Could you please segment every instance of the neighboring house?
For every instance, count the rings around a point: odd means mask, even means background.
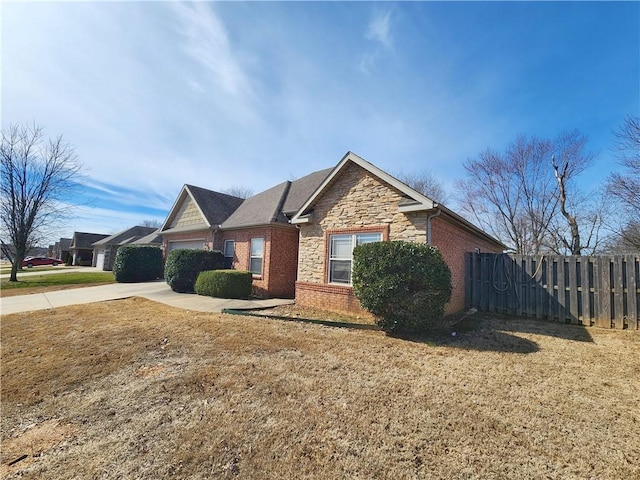
[[[60,238],[58,242],[55,243],[53,248],[52,255],[53,258],[59,259],[66,263],[67,257],[71,255],[70,250],[70,246],[73,239],[67,238]]]
[[[93,243],[94,250],[93,259],[93,266],[104,271],[112,271],[117,250],[120,246],[134,243],[144,238],[144,244],[154,244],[161,245],[161,239],[156,234],[157,228],[153,227],[135,226],[105,238]]]
[[[78,232],[74,232],[71,241],[69,249],[70,253],[72,256],[72,265],[76,265],[89,266],[94,265],[93,260],[94,243],[109,236],[106,234],[102,234]]]
[[[159,232],[162,236],[165,253],[177,248],[217,249],[224,253],[226,267],[253,272],[254,294],[259,296],[291,298],[295,297],[295,283],[297,267],[298,229],[288,221],[291,217],[322,182],[331,170],[327,169],[293,181],[287,181],[247,199],[243,199],[188,185],[184,186]]]
[[[502,252],[504,245],[442,205],[436,203],[349,151],[331,173],[294,216],[291,222],[300,228],[299,260],[296,287],[296,304],[340,311],[360,311],[360,306],[351,286],[352,251],[355,245],[374,241],[399,240],[430,244],[437,247],[451,270],[453,291],[451,301],[447,304],[446,313],[453,313],[464,309],[465,293],[465,253],[473,251]]]
[[[297,304],[339,311],[361,311],[351,286],[351,266],[353,245],[373,241],[400,240],[431,244],[439,248],[452,273],[453,295],[447,307],[447,314],[464,309],[465,253],[470,251],[501,252],[505,246],[450,210],[419,193],[353,153],[348,152],[335,168],[319,171],[295,181],[283,183],[245,200],[185,184],[161,230],[165,252],[178,248],[197,248],[218,249],[224,252],[226,267],[254,271],[254,293],[261,296],[295,298]]]

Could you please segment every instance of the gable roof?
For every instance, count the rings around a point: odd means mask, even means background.
[[[105,234],[101,234],[80,232],[74,232],[69,249],[88,249],[92,248],[92,244],[109,236],[110,235]]]
[[[292,218],[291,223],[297,224],[309,222],[309,215],[312,210],[314,205],[327,189],[331,186],[350,163],[356,164],[393,187],[404,195],[404,199],[400,203],[400,212],[425,211],[434,209],[438,204],[382,170],[353,153],[349,151],[341,160]]]
[[[276,223],[289,224],[289,217],[299,209],[302,204],[318,187],[331,171],[333,169],[324,169],[293,181],[287,181],[255,195],[245,200],[231,216],[221,225],[222,229],[244,228],[254,226],[271,224]]]
[[[182,188],[163,225],[157,232],[161,234],[173,229],[169,226],[175,218],[180,208],[187,197],[191,198],[203,219],[207,228],[215,228],[224,222],[244,201],[244,199],[214,191],[191,185],[185,184]]]
[[[93,243],[93,246],[109,245],[123,245],[135,242],[137,240],[150,234],[158,230],[154,227],[135,226],[105,238]]]
[[[501,247],[506,248],[502,243],[459,215],[415,190],[357,155],[349,151],[301,207],[291,220],[292,224],[301,224],[310,222],[314,205],[325,192],[351,163],[356,164],[370,173],[399,191],[404,197],[399,204],[399,212],[404,213],[423,211],[424,212],[431,212],[435,215],[443,214],[451,222]]]

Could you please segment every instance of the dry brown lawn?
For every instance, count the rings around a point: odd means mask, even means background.
[[[2,474],[3,478],[50,479],[298,478],[597,479],[640,478],[640,333],[598,330],[523,320],[480,317],[474,330],[424,341],[389,338],[381,332],[343,329],[263,318],[209,314],[176,309],[138,298],[1,317]]]

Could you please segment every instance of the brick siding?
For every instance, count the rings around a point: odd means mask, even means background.
[[[499,253],[501,250],[494,244],[462,228],[452,224],[440,217],[436,217],[431,220],[432,227],[431,244],[437,247],[440,251],[451,272],[452,288],[452,297],[445,310],[446,315],[464,310],[465,298],[465,253],[479,250],[483,252]]]

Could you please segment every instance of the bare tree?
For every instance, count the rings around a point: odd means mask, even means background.
[[[443,184],[430,170],[421,170],[423,171],[413,173],[401,172],[394,173],[394,176],[399,180],[413,189],[438,203],[448,203],[449,197]]]
[[[557,193],[561,214],[564,218],[569,229],[564,235],[559,227],[551,235],[562,244],[567,252],[573,255],[581,255],[584,249],[593,249],[598,246],[600,238],[599,233],[604,221],[604,203],[600,201],[595,193],[588,197],[581,195],[578,188],[572,188],[571,179],[575,178],[593,163],[593,155],[586,151],[587,138],[575,131],[560,134],[555,142],[555,152],[552,156],[551,162],[558,188]],[[568,196],[574,196],[573,208],[569,207]]]
[[[250,197],[254,195],[254,191],[248,187],[236,186],[232,186],[220,191],[223,193],[237,197],[245,199]]]
[[[163,222],[159,220],[155,219],[146,219],[141,222],[140,225],[141,226],[153,228],[159,228],[161,227]]]
[[[458,183],[460,208],[482,227],[511,247],[515,253],[535,255],[546,251],[573,252],[598,243],[602,217],[599,211],[600,204],[596,202],[592,205],[588,216],[582,204],[579,216],[569,207],[577,197],[577,187],[574,180],[593,162],[593,157],[586,149],[586,138],[575,131],[562,133],[552,140],[520,136],[501,153],[489,149],[481,153],[477,158],[468,160],[464,166],[468,177]],[[564,222],[559,221],[558,215],[563,215]],[[586,231],[581,240],[582,229]],[[590,244],[584,243],[584,239],[588,239]]]
[[[519,254],[538,254],[543,247],[545,235],[557,208],[557,199],[554,194],[555,183],[548,171],[548,162],[553,150],[552,142],[534,137],[520,136],[506,148],[504,154],[487,148],[477,158],[467,160],[464,165],[468,178],[457,183],[460,208],[480,226],[501,240]]]
[[[624,242],[630,242],[636,249],[640,251],[640,241],[635,240],[639,237],[632,233],[637,231],[634,227],[640,217],[640,118],[628,115],[623,124],[615,133],[617,140],[615,147],[618,153],[619,163],[624,171],[612,173],[607,180],[607,192],[623,209],[626,214],[627,221],[623,225],[619,232]]]
[[[0,146],[0,200],[2,247],[3,251],[12,261],[10,281],[17,282],[17,271],[29,249],[37,244],[46,233],[47,229],[55,226],[66,214],[64,202],[81,184],[81,170],[72,147],[60,137],[53,139],[45,139],[42,127],[35,125],[29,126],[13,125],[2,131],[2,140]]]

